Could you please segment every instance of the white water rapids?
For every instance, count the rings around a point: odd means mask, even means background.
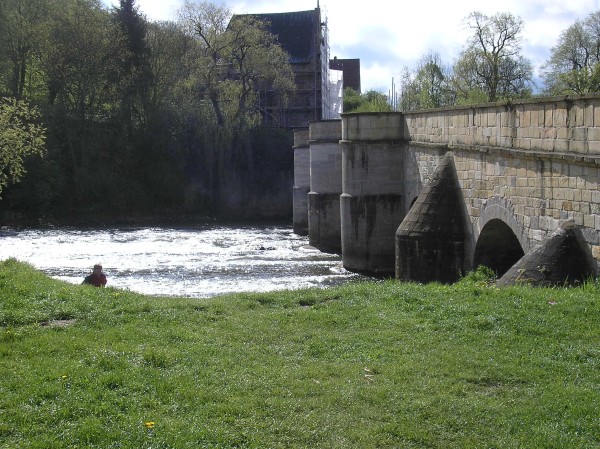
[[[261,292],[309,287],[328,287],[361,277],[343,269],[339,255],[323,253],[309,246],[307,237],[298,236],[288,227],[281,225],[203,225],[183,228],[155,227],[99,229],[55,228],[21,230],[6,228],[0,229],[0,260],[12,258],[29,263],[54,278],[73,283],[80,283],[96,262],[102,264],[110,286],[146,294],[170,296],[206,297],[233,292]]]

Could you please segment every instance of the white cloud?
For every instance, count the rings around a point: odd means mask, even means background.
[[[450,65],[457,58],[469,35],[463,19],[471,12],[478,11],[490,15],[500,12],[508,12],[523,19],[525,28],[523,38],[523,55],[533,63],[536,70],[546,61],[561,32],[579,19],[584,19],[591,13],[600,9],[600,0],[505,0],[501,2],[485,0],[428,0],[399,2],[391,2],[387,0],[372,0],[359,4],[345,0],[319,0],[323,19],[327,18],[329,31],[330,54],[343,58],[361,58],[361,78],[363,90],[374,89],[386,92],[391,86],[392,76],[398,80],[404,66],[413,67],[421,57],[430,51],[439,53],[443,61]],[[232,0],[218,2],[226,5],[235,13],[271,13],[308,10],[317,8],[317,0]],[[173,20],[176,16],[175,11],[183,4],[183,0],[136,0],[140,10],[152,20]],[[119,0],[105,0],[116,4]]]

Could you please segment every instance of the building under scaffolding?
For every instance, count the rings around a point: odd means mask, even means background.
[[[313,10],[282,13],[258,14],[251,14],[251,16],[264,21],[268,24],[270,32],[277,37],[280,45],[290,56],[290,64],[295,75],[296,93],[288,100],[288,104],[284,105],[279,93],[270,86],[265,86],[260,90],[259,105],[264,125],[297,128],[307,127],[309,121],[338,118],[341,111],[341,100],[342,87],[341,74],[330,77],[329,60],[329,50],[327,21],[322,21],[320,7]]]

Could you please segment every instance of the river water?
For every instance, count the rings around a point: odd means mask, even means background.
[[[327,287],[362,278],[342,268],[340,256],[323,253],[309,246],[307,237],[295,235],[288,225],[202,225],[191,227],[154,227],[95,229],[58,228],[42,229],[0,229],[0,260],[12,258],[27,262],[54,278],[79,285],[95,263],[102,263],[110,286],[147,294],[165,296],[208,297],[231,292],[261,292],[310,287]]]

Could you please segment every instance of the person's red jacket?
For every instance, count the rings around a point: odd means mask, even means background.
[[[107,280],[106,276],[102,273],[101,272],[99,276],[93,273],[87,276],[86,276],[83,282],[85,284],[90,284],[99,287],[105,286],[107,284]]]

